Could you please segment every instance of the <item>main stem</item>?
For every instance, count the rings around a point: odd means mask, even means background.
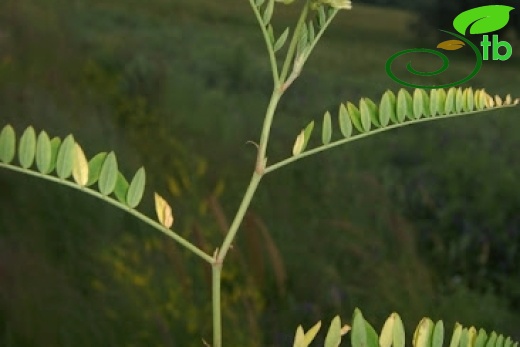
[[[266,162],[266,149],[273,117],[278,103],[283,92],[277,85],[275,87],[267,109],[258,150],[257,162],[249,184],[228,232],[220,248],[215,253],[212,265],[212,295],[213,317],[213,347],[222,347],[222,340],[221,301],[221,274],[223,263],[230,248],[236,236],[240,225],[251,202],[255,192],[264,174]]]
[[[255,171],[252,176],[251,180],[234,219],[223,243],[220,249],[215,254],[212,264],[212,291],[213,325],[213,347],[222,347],[222,333],[221,310],[221,296],[220,292],[221,284],[221,273],[224,260],[228,251],[231,246],[240,225],[249,206],[263,174],[260,174]]]
[[[214,263],[212,266],[212,293],[213,315],[213,329],[214,327],[213,336],[213,341],[214,347],[221,347],[222,343],[221,316],[221,303],[220,299],[221,285],[221,278],[222,264],[218,264]],[[215,313],[218,312],[218,314]]]
[[[296,27],[284,62],[282,71],[280,76],[276,76],[276,70],[272,65],[275,84],[266,112],[258,147],[258,151],[255,168],[245,194],[242,200],[227,234],[220,248],[216,250],[213,258],[212,267],[212,297],[213,319],[213,347],[222,347],[222,330],[221,307],[221,275],[224,261],[229,250],[233,242],[262,177],[265,173],[267,160],[266,153],[271,127],[276,109],[279,101],[286,89],[282,87],[295,53],[295,48],[308,12],[309,1],[307,0],[302,10]],[[257,17],[260,15],[251,1]],[[272,58],[274,52],[267,46]]]

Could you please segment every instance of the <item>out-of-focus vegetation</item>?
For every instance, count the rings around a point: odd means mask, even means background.
[[[516,153],[520,145],[518,110],[401,129],[300,162],[264,179],[224,272],[223,297],[225,340],[229,346],[285,346],[291,343],[296,324],[308,325],[336,313],[348,316],[357,305],[378,327],[394,309],[411,325],[427,314],[450,325],[457,320],[520,338],[520,275],[519,271],[520,212],[520,165]],[[245,141],[257,139],[271,83],[263,42],[246,1],[216,2],[205,0],[73,0],[5,0],[0,3],[0,119],[21,129],[30,124],[59,136],[73,133],[89,154],[114,149],[125,172],[145,164],[150,180],[150,190],[165,192],[175,209],[177,229],[210,253],[217,244],[237,206],[254,161],[255,151]],[[7,172],[0,173],[0,346],[199,346],[211,336],[209,270],[170,241],[129,216],[77,192]],[[275,120],[270,151],[273,161],[289,155],[294,137],[310,119],[319,119],[326,109],[335,109],[340,101],[379,96],[386,88],[400,88],[384,73],[385,60],[396,51],[417,46],[418,38],[408,27],[415,17],[412,13],[353,4],[355,10],[340,14],[282,104]],[[507,62],[486,64],[470,84],[496,93],[520,95],[519,56],[514,49],[515,56]],[[446,83],[472,69],[473,63],[463,56],[450,64],[451,75],[437,77],[436,83]],[[294,21],[294,9],[281,7],[280,25]],[[151,214],[151,196],[143,208]],[[424,57],[425,66],[437,63]]]

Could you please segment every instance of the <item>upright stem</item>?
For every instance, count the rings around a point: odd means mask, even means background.
[[[222,347],[222,332],[221,325],[222,327],[221,316],[221,302],[220,298],[221,280],[221,276],[222,264],[215,262],[212,266],[212,289],[213,329],[213,347]]]
[[[215,263],[222,265],[228,251],[231,246],[239,227],[248,208],[256,190],[261,179],[263,176],[255,171],[252,176],[251,180],[237,212],[228,232],[221,247],[216,256]]]
[[[266,112],[259,143],[255,169],[253,173],[247,189],[231,225],[220,248],[215,253],[212,264],[212,275],[213,341],[213,347],[222,347],[221,295],[221,273],[224,261],[229,250],[234,240],[248,208],[261,179],[264,175],[267,161],[266,154],[267,146],[269,139],[270,131],[274,116],[278,103],[284,92],[285,88],[281,88],[294,56],[297,42],[308,12],[308,2],[307,0],[303,8],[292,38],[284,64],[281,78],[277,79],[277,72],[273,71],[275,84]],[[259,18],[259,13],[253,5],[257,18]],[[270,49],[270,57],[273,58],[273,53]],[[265,27],[262,26],[265,37]]]
[[[221,295],[220,291],[221,285],[221,273],[224,260],[229,249],[230,248],[249,205],[257,188],[262,176],[255,171],[252,177],[243,199],[222,245],[220,249],[215,253],[214,260],[212,264],[212,297],[213,331],[213,347],[222,347],[222,333],[221,310]]]
[[[258,150],[257,162],[248,187],[228,232],[220,248],[215,254],[212,264],[212,284],[213,328],[213,347],[222,347],[222,334],[220,296],[221,274],[223,263],[227,254],[238,231],[239,227],[250,204],[256,190],[264,173],[266,162],[265,156],[269,133],[275,111],[279,100],[283,92],[278,88],[275,87],[267,109]]]

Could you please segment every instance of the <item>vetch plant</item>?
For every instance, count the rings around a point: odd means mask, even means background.
[[[257,156],[249,184],[225,238],[212,254],[208,254],[175,231],[175,215],[169,203],[158,193],[154,193],[156,220],[136,210],[143,197],[146,185],[146,171],[142,167],[129,179],[118,170],[118,162],[114,152],[101,152],[88,159],[81,145],[70,135],[62,139],[50,136],[43,130],[38,133],[30,125],[18,138],[12,125],[5,125],[0,132],[0,167],[51,181],[89,194],[131,214],[169,237],[193,253],[212,269],[212,301],[213,347],[223,347],[221,316],[221,275],[227,255],[235,239],[246,212],[263,177],[291,163],[334,147],[384,131],[417,123],[480,113],[518,105],[520,101],[509,96],[491,96],[485,89],[459,88],[408,91],[404,89],[384,92],[380,100],[362,98],[356,105],[350,101],[339,105],[337,112],[326,111],[321,122],[321,145],[310,149],[306,148],[316,126],[313,120],[296,135],[291,155],[279,162],[269,163],[267,154],[270,132],[279,101],[286,91],[299,76],[321,37],[340,10],[351,10],[351,0],[249,0],[264,39],[272,72],[273,88],[264,119],[257,148]],[[403,347],[405,343],[404,327],[398,314],[392,313],[379,333],[365,320],[360,311],[356,309],[350,326],[342,323],[338,315],[332,320],[325,336],[325,347],[337,347],[348,332],[354,347]],[[465,328],[456,324],[449,347],[505,347],[518,346],[509,338],[470,327]],[[425,317],[418,325],[412,340],[413,345],[419,347],[441,347],[444,340],[444,327],[442,321],[435,322]],[[277,7],[282,5],[301,6],[299,18],[294,28],[286,28],[278,35],[270,22]],[[297,328],[293,347],[308,347],[320,331],[321,321],[314,326],[305,332],[301,326]]]

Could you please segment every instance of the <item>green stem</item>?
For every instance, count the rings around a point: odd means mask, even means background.
[[[213,347],[222,347],[222,333],[221,310],[221,277],[222,263],[216,262],[212,264],[212,289],[213,327]]]
[[[261,133],[255,169],[253,173],[249,184],[232,223],[220,248],[216,251],[212,267],[212,274],[213,340],[213,347],[222,347],[221,294],[221,273],[224,261],[229,250],[234,240],[248,208],[264,173],[265,167],[267,161],[266,154],[267,146],[269,139],[270,131],[278,103],[285,89],[280,88],[280,83],[287,75],[288,69],[295,52],[296,44],[299,38],[300,32],[307,15],[309,6],[307,1],[302,11],[299,20],[293,35],[285,61],[282,73],[279,79],[276,61],[269,37],[257,8],[254,4],[253,0],[249,0],[251,5],[259,22],[266,41],[271,61],[271,67],[273,72],[274,88],[267,108]]]
[[[217,263],[223,264],[225,258],[230,248],[246,212],[262,177],[263,176],[255,171],[252,176],[251,180],[237,212],[228,232],[218,252],[216,259]]]
[[[19,172],[64,185],[83,192],[102,200],[112,205],[133,215],[142,221],[165,234],[196,255],[205,261],[211,264],[214,261],[212,257],[178,234],[138,211],[127,206],[114,199],[104,195],[99,192],[89,188],[80,186],[74,182],[65,180],[57,177],[43,174],[39,172],[4,163],[0,163],[0,166],[10,170]]]
[[[232,223],[220,248],[216,251],[212,266],[213,275],[212,278],[213,334],[213,347],[222,347],[222,342],[221,309],[220,304],[220,289],[221,273],[224,261],[241,224],[262,177],[266,161],[265,155],[269,136],[270,129],[275,111],[279,100],[283,92],[279,88],[275,87],[271,96],[269,104],[267,108],[258,149],[257,163],[249,184],[240,204]]]
[[[258,150],[257,163],[249,184],[240,204],[232,223],[221,246],[217,251],[212,266],[213,266],[212,287],[214,336],[213,347],[221,347],[222,343],[221,311],[220,306],[220,273],[227,254],[234,240],[256,190],[264,173],[266,159],[265,155],[269,136],[270,129],[275,111],[282,92],[279,88],[274,88],[269,104],[267,108],[261,135],[260,144]]]
[[[265,116],[261,134],[259,148],[257,158],[256,172],[262,173],[265,167],[267,145],[269,139],[270,131],[274,116],[278,103],[282,95],[283,91],[276,87],[273,91]]]
[[[279,85],[278,68],[276,58],[273,45],[272,45],[270,37],[265,25],[264,25],[262,17],[260,13],[253,0],[249,0],[249,2],[257,20],[262,32],[266,46],[268,51],[271,68],[273,76],[273,81],[275,86]],[[268,0],[273,1],[275,0]]]
[[[265,168],[264,174],[267,174],[283,167],[291,163],[326,150],[357,140],[382,132],[410,125],[429,121],[468,115],[473,114],[496,110],[500,108],[513,107],[516,105],[503,105],[505,106],[496,107],[468,112],[445,115],[433,117],[423,118],[408,121],[383,127],[363,133],[347,138],[342,139],[328,144],[320,146],[304,152],[298,155],[287,158]]]
[[[213,323],[213,347],[222,347],[221,305],[220,307],[221,298],[220,292],[221,280],[221,274],[223,263],[228,252],[237,233],[239,227],[254,195],[262,176],[255,171],[254,173],[234,219],[220,249],[216,252],[214,260],[212,264],[212,289]]]
[[[306,1],[302,10],[296,26],[294,31],[292,37],[289,47],[282,69],[280,76],[279,81],[284,82],[288,74],[290,66],[294,56],[298,41],[301,35],[301,31],[302,27],[305,22],[308,12],[310,6],[308,1]]]

